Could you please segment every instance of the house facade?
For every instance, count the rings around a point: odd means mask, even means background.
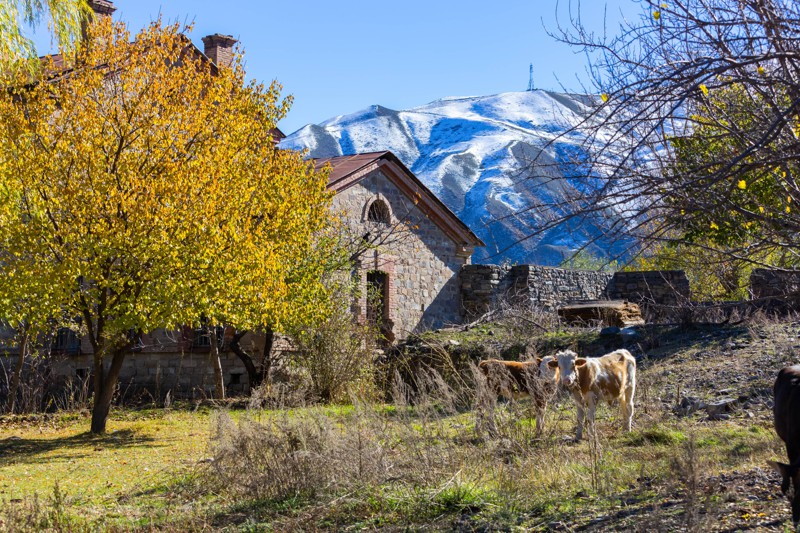
[[[317,168],[330,167],[329,188],[335,192],[332,209],[343,216],[347,230],[360,242],[355,244],[353,277],[358,286],[359,299],[352,307],[358,317],[380,321],[384,334],[389,341],[402,339],[415,332],[461,322],[458,273],[463,265],[468,264],[475,247],[484,245],[479,238],[462,222],[390,151],[317,159]]]

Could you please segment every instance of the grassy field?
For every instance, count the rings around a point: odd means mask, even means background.
[[[457,387],[433,374],[417,383],[413,403],[398,385],[392,403],[357,402],[345,407],[304,407],[283,410],[151,409],[113,411],[107,437],[88,436],[88,420],[79,413],[5,418],[0,423],[0,527],[7,531],[204,530],[244,531],[389,530],[594,530],[785,531],[790,510],[766,461],[786,455],[770,423],[771,384],[777,370],[800,355],[797,324],[764,321],[745,328],[664,329],[649,332],[636,347],[640,355],[635,430],[628,434],[621,431],[616,408],[605,406],[598,411],[597,437],[574,443],[574,408],[570,399],[561,396],[548,411],[547,431],[538,435],[527,402],[498,403],[477,385]],[[687,398],[707,403],[724,398],[738,399],[728,413],[712,418],[703,410],[687,414],[679,412]],[[551,349],[554,342],[567,346],[588,335],[581,331],[538,340]],[[459,344],[487,342],[473,332],[473,338],[460,340]]]

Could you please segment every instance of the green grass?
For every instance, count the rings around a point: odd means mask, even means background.
[[[138,411],[113,414],[106,435],[98,437],[87,433],[89,419],[74,419],[68,424],[60,423],[54,428],[43,424],[0,428],[0,498],[13,499],[49,492],[56,482],[72,501],[99,506],[106,505],[133,490],[147,491],[162,484],[182,469],[189,469],[204,456],[209,436],[209,414],[180,411]]]
[[[601,405],[597,414],[598,441],[574,442],[575,407],[567,396],[550,406],[544,435],[537,434],[528,403],[500,403],[494,413],[498,433],[492,437],[479,433],[475,411],[449,408],[444,396],[433,396],[412,405],[366,404],[301,408],[282,411],[234,411],[226,413],[235,422],[245,418],[264,427],[272,438],[298,441],[298,447],[285,450],[273,467],[296,460],[298,469],[332,465],[329,479],[314,490],[276,491],[273,499],[254,496],[248,489],[220,483],[207,459],[212,453],[216,414],[209,410],[174,409],[114,410],[105,437],[86,434],[90,420],[81,413],[0,419],[0,531],[11,515],[34,517],[38,530],[166,530],[276,531],[399,528],[452,529],[457,522],[468,529],[548,531],[556,521],[578,528],[593,517],[623,513],[617,525],[630,527],[658,511],[665,520],[681,520],[692,471],[706,476],[752,469],[784,454],[763,406],[752,419],[739,412],[728,421],[706,421],[700,415],[678,418],[662,399],[677,386],[665,376],[680,376],[682,365],[697,365],[690,355],[697,345],[690,341],[641,366],[639,393],[635,429],[630,433],[621,432],[618,408]],[[264,452],[264,442],[256,431],[237,453]],[[582,330],[574,338],[561,331],[544,337],[557,344],[589,340]],[[315,434],[334,441],[308,454],[304,442],[313,444]],[[267,461],[252,461],[240,475],[253,476]],[[231,430],[233,436],[245,436],[244,424]],[[365,454],[359,457],[357,445],[363,436]],[[710,494],[709,505],[720,501],[720,494]],[[305,459],[319,461],[303,467]]]

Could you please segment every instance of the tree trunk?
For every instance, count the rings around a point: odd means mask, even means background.
[[[19,354],[10,385],[7,406],[8,404],[8,413],[13,414],[15,410],[17,393],[21,379],[21,374],[23,369],[27,351],[27,343],[28,337],[27,330],[23,330],[21,334],[19,346]]]
[[[242,330],[235,333],[231,340],[230,345],[231,350],[239,357],[245,367],[248,377],[249,386],[251,390],[259,386],[261,382],[259,374],[251,357],[248,353],[244,351],[240,344],[241,339],[248,333],[248,330]]]
[[[216,327],[209,327],[210,349],[210,355],[214,373],[215,394],[218,399],[225,399],[225,390],[224,379],[220,357],[220,353],[218,341],[217,331]]]
[[[273,361],[272,354],[272,350],[274,345],[275,333],[271,327],[267,326],[265,329],[265,342],[262,356],[261,367],[262,380],[266,380],[269,376],[269,375]]]
[[[230,346],[231,350],[240,358],[248,374],[249,385],[251,390],[256,388],[268,379],[272,361],[271,354],[274,342],[274,331],[268,327],[265,331],[265,341],[260,368],[256,368],[253,358],[241,347],[240,342],[243,337],[248,333],[248,329],[236,332],[231,341]]]
[[[104,360],[102,351],[94,353],[94,404],[92,412],[91,428],[91,432],[97,434],[101,434],[105,433],[107,420],[110,410],[111,404],[126,352],[129,348],[126,347],[115,350],[113,354],[112,361],[107,373],[104,368]]]

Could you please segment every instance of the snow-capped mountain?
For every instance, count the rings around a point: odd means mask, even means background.
[[[563,193],[565,188],[581,186],[574,181],[585,178],[586,171],[575,162],[584,159],[588,132],[571,131],[572,127],[581,123],[598,101],[593,96],[537,91],[512,92],[489,96],[444,98],[409,110],[397,111],[376,105],[356,113],[336,117],[316,125],[308,125],[288,136],[281,144],[282,148],[307,149],[311,157],[325,157],[386,150],[392,151],[453,211],[488,245],[476,251],[473,262],[499,263],[505,260],[519,263],[558,264],[574,250],[598,235],[606,221],[599,218],[577,229],[564,223],[530,239],[531,228],[541,227],[543,214],[526,210],[540,199],[548,199]],[[601,257],[621,245],[596,240],[588,249]]]

